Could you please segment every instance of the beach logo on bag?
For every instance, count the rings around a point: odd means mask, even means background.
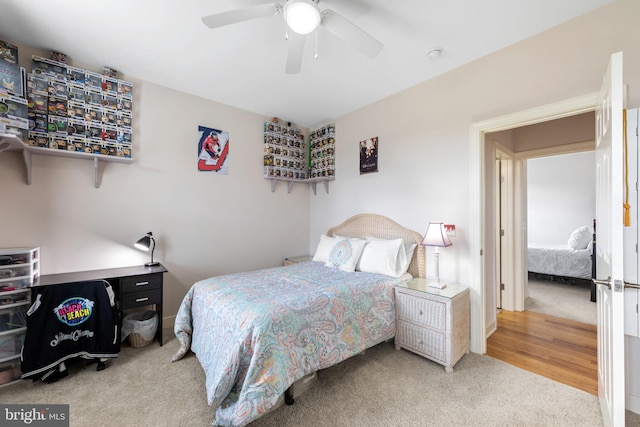
[[[66,300],[54,309],[54,311],[58,319],[63,323],[70,326],[75,326],[84,322],[90,318],[93,312],[94,302],[85,298],[79,297],[73,297]]]

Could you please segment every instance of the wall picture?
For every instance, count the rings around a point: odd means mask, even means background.
[[[360,142],[360,174],[372,173],[373,172],[378,172],[378,137],[375,137],[361,141]]]
[[[229,134],[228,132],[202,126],[198,126],[199,133],[198,152],[198,170],[214,172],[225,175],[228,175]]]

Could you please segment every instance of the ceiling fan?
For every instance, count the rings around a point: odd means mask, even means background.
[[[304,36],[321,26],[358,50],[367,57],[372,59],[380,52],[383,46],[380,42],[341,15],[329,8],[320,9],[319,4],[330,6],[335,4],[338,9],[342,8],[355,16],[364,14],[371,8],[360,0],[285,0],[285,4],[271,3],[232,10],[208,16],[202,18],[203,23],[210,28],[215,28],[263,17],[279,15],[283,15],[287,30],[285,34],[288,40],[288,50],[285,70],[286,74],[295,74],[300,72],[305,40]]]

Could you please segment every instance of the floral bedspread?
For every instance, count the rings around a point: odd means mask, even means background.
[[[358,272],[345,272],[327,267],[317,262],[307,262],[287,266],[209,278],[195,283],[185,297],[177,314],[174,330],[181,346],[172,361],[179,360],[191,349],[197,356],[205,372],[208,404],[216,409],[215,425],[243,426],[268,412],[289,386],[307,374],[329,367],[395,335],[395,311],[393,285],[411,277],[407,275],[397,279],[382,275]]]

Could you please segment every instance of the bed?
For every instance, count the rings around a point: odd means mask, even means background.
[[[395,304],[393,288],[396,283],[418,276],[424,278],[424,251],[421,234],[407,229],[386,217],[370,214],[361,214],[350,218],[338,226],[330,228],[320,240],[312,261],[285,266],[209,278],[195,283],[184,298],[177,315],[174,330],[181,347],[172,359],[179,360],[190,350],[195,353],[205,373],[208,404],[216,410],[214,425],[245,425],[268,412],[297,380],[338,363],[384,341],[392,339],[395,334]],[[374,248],[398,247],[394,275],[388,275],[365,268]],[[352,260],[358,256],[355,266],[365,271],[350,271]],[[334,244],[326,253],[327,241]],[[349,265],[341,263],[348,258]]]
[[[582,226],[572,232],[566,244],[550,244],[544,245],[531,243],[528,247],[528,271],[539,277],[552,280],[572,282],[576,279],[590,281],[593,276],[593,268],[592,259],[594,248],[594,233],[590,227]]]

